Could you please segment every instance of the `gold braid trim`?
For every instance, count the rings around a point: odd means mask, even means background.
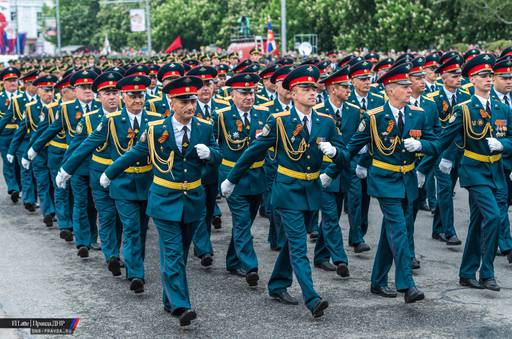
[[[173,166],[174,160],[174,151],[171,151],[168,159],[166,160],[160,157],[156,151],[155,145],[154,134],[154,126],[150,126],[147,131],[147,139],[151,162],[158,171],[162,173],[172,173]],[[167,170],[163,170],[158,164],[167,165]]]
[[[277,155],[277,148],[279,136],[281,137],[283,143],[283,147],[285,151],[289,158],[293,161],[297,161],[301,159],[302,155],[307,151],[308,145],[306,141],[302,138],[297,150],[294,149],[292,143],[289,139],[287,134],[283,123],[280,117],[276,117],[276,126],[277,130],[276,137],[276,143],[275,150],[276,150],[274,158],[270,160],[274,160]]]
[[[375,144],[380,153],[386,156],[389,156],[393,154],[397,146],[401,141],[399,136],[395,137],[391,145],[387,147],[384,144],[378,134],[376,119],[374,115],[370,115],[370,132],[372,141],[372,145]],[[373,145],[372,147],[372,151],[371,155],[373,155]]]
[[[249,144],[249,137],[245,137],[244,139],[240,140],[236,140],[232,139],[226,129],[224,120],[223,115],[224,112],[218,112],[218,114],[219,124],[222,129],[223,135],[228,147],[231,151],[233,151],[237,152],[241,150],[247,145]]]
[[[463,114],[464,136],[464,144],[462,147],[458,145],[456,146],[462,149],[466,148],[466,144],[467,137],[473,140],[481,140],[486,137],[488,133],[492,138],[492,127],[489,121],[487,121],[482,131],[483,132],[478,133],[473,130],[471,126],[471,117],[470,112],[468,106],[464,104],[462,107]]]

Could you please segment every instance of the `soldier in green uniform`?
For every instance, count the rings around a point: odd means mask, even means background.
[[[29,146],[29,140],[33,135],[39,124],[47,120],[48,111],[47,106],[54,100],[54,87],[57,81],[55,76],[50,75],[38,77],[32,84],[37,87],[37,100],[29,103],[25,105],[25,114],[24,119],[20,124],[11,142],[9,149],[10,154],[20,153],[25,154]],[[55,213],[54,203],[50,194],[51,181],[50,174],[47,164],[47,153],[45,149],[33,160],[32,165],[33,173],[35,177],[41,210],[43,217],[43,222],[49,227],[53,226],[53,220]],[[21,162],[25,170],[30,170],[30,161],[22,157]]]
[[[168,63],[170,64],[165,64],[159,69],[157,77],[164,87],[172,80],[184,75],[185,71],[182,65],[175,63]],[[169,98],[164,94],[162,94],[162,97],[152,98],[146,101],[146,110],[159,113],[165,116],[170,115],[170,107]]]
[[[304,65],[290,72],[283,81],[282,87],[291,91],[294,105],[291,110],[271,115],[262,129],[261,135],[240,157],[221,186],[222,193],[229,197],[250,170],[253,164],[263,160],[269,148],[273,146],[278,164],[277,174],[272,189],[272,203],[280,215],[285,231],[286,239],[276,261],[268,286],[270,296],[284,303],[297,305],[298,301],[287,292],[292,282],[294,272],[301,287],[305,304],[315,318],[323,316],[329,303],[320,297],[313,287],[310,264],[307,255],[307,241],[306,224],[311,216],[319,211],[322,187],[319,178],[323,155],[327,155],[337,163],[342,162],[341,151],[342,143],[334,122],[330,116],[312,110],[316,103],[316,84],[319,78],[319,69],[312,65]]]
[[[147,214],[153,218],[159,234],[160,252],[160,266],[162,281],[164,310],[178,317],[181,326],[190,325],[192,320],[196,318],[196,312],[191,308],[186,273],[186,265],[189,247],[196,228],[205,216],[197,212],[197,207],[205,205],[205,194],[200,178],[207,162],[214,166],[220,163],[220,155],[214,137],[211,122],[194,116],[196,111],[197,90],[202,87],[202,81],[195,77],[189,76],[179,78],[167,84],[162,90],[172,98],[171,103],[173,115],[149,123],[147,130],[141,137],[139,143],[112,164],[106,171],[104,177],[108,184],[110,178],[115,178],[131,165],[149,157],[153,166],[153,176],[148,203]]]

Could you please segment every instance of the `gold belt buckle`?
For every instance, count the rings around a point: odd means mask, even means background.
[[[188,190],[188,187],[189,185],[187,181],[186,181],[182,183],[181,184],[181,190]]]
[[[138,167],[134,167],[134,172],[138,174],[139,172],[140,174],[140,168]]]
[[[494,163],[493,158],[492,156],[488,156],[489,163]]]
[[[405,170],[403,166],[400,166],[400,172],[403,173],[404,173],[404,169]]]
[[[305,173],[306,177],[307,182],[308,181],[313,180],[311,179],[312,177],[312,173]]]

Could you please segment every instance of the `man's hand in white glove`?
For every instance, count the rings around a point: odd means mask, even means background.
[[[14,155],[10,154],[8,154],[7,153],[6,158],[9,163],[13,163],[14,159]]]
[[[367,177],[367,168],[363,167],[364,166],[357,165],[355,171],[357,177],[361,179],[363,179]]]
[[[411,137],[404,140],[404,148],[409,152],[416,152],[421,151],[422,147],[421,142]]]
[[[100,175],[100,185],[104,188],[108,188],[109,184],[110,186],[111,181],[107,176],[105,173],[102,173],[101,177]]]
[[[198,156],[201,160],[209,160],[210,158],[211,153],[209,147],[203,144],[198,144],[194,146],[196,150],[196,152]]]
[[[320,174],[320,179],[322,186],[322,188],[327,188],[332,182],[333,181],[331,177],[324,173]]]
[[[221,194],[227,198],[233,193],[235,186],[236,185],[232,183],[227,179],[225,179],[221,184]]]
[[[30,147],[27,153],[28,157],[28,160],[32,161],[37,155],[37,153],[32,149],[34,148]]]
[[[416,173],[418,184],[418,188],[424,187],[423,186],[425,183],[425,179],[426,179],[424,174],[418,171],[416,171]]]
[[[319,147],[323,154],[324,154],[330,158],[333,158],[336,154],[337,151],[335,147],[329,142],[320,142]]]
[[[498,139],[490,137],[488,138],[486,138],[489,148],[491,152],[500,152],[503,150],[503,146],[501,142]]]
[[[71,178],[71,175],[70,175],[61,168],[60,168],[56,177],[56,186],[60,188],[65,190],[67,181]]]
[[[24,158],[22,158],[21,163],[23,168],[27,170],[30,168],[30,161]]]
[[[451,171],[453,166],[453,162],[449,160],[442,158],[438,166],[439,170],[443,173],[448,175]]]

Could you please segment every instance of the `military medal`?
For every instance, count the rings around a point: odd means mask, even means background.
[[[262,136],[266,136],[268,135],[270,131],[270,128],[267,123],[263,128],[262,132]]]
[[[505,134],[506,128],[505,123],[506,125],[506,120],[500,119],[499,119],[495,120],[495,122],[496,128],[498,132],[497,134],[496,132],[496,136],[504,136]]]
[[[442,104],[442,108],[444,112],[447,112],[449,108],[449,105],[447,101],[443,101]]]
[[[168,117],[170,114],[170,110],[168,109],[166,110],[165,111],[163,115],[164,117]]]
[[[483,126],[483,120],[479,119],[477,123],[478,123],[478,126]]]
[[[238,139],[239,137],[239,133],[237,132],[233,132],[233,139]]]
[[[479,114],[480,112],[480,114],[483,119],[487,119],[489,117],[489,113],[485,110],[484,109],[480,109]]]
[[[456,113],[454,113],[454,115],[453,113],[449,119],[449,123],[453,123],[455,121],[456,117]]]
[[[45,117],[43,112],[41,112],[39,116],[40,123],[41,122],[43,122]]]
[[[358,132],[363,132],[365,130],[366,126],[365,120],[361,120],[361,121],[358,127]]]
[[[393,121],[395,120],[389,120],[388,123],[386,130],[386,135],[387,135],[393,130],[395,122]]]
[[[165,142],[169,136],[169,133],[166,129],[158,139],[158,142],[161,144]]]
[[[261,135],[263,131],[262,129],[259,129],[255,131],[255,137],[256,139]]]
[[[419,139],[421,137],[422,133],[422,131],[420,130],[410,130],[409,133],[410,137],[417,139]]]
[[[292,134],[292,136],[291,141],[293,142],[295,141],[295,137],[302,131],[303,126],[300,122],[296,127]]]
[[[135,135],[134,131],[130,128],[129,127],[127,134],[127,138],[129,139],[133,139]]]
[[[5,106],[9,106],[10,102],[10,100],[8,99],[6,99],[5,104]]]
[[[141,142],[145,142],[146,138],[146,131],[143,131],[145,132],[141,135],[140,140]]]
[[[237,131],[240,132],[242,132],[243,128],[243,124],[241,120],[236,120]]]
[[[83,114],[79,111],[78,110],[75,114],[75,120],[77,120],[77,121],[81,119],[82,115]]]
[[[82,124],[79,122],[76,127],[76,130],[77,134],[81,134],[82,132]]]

